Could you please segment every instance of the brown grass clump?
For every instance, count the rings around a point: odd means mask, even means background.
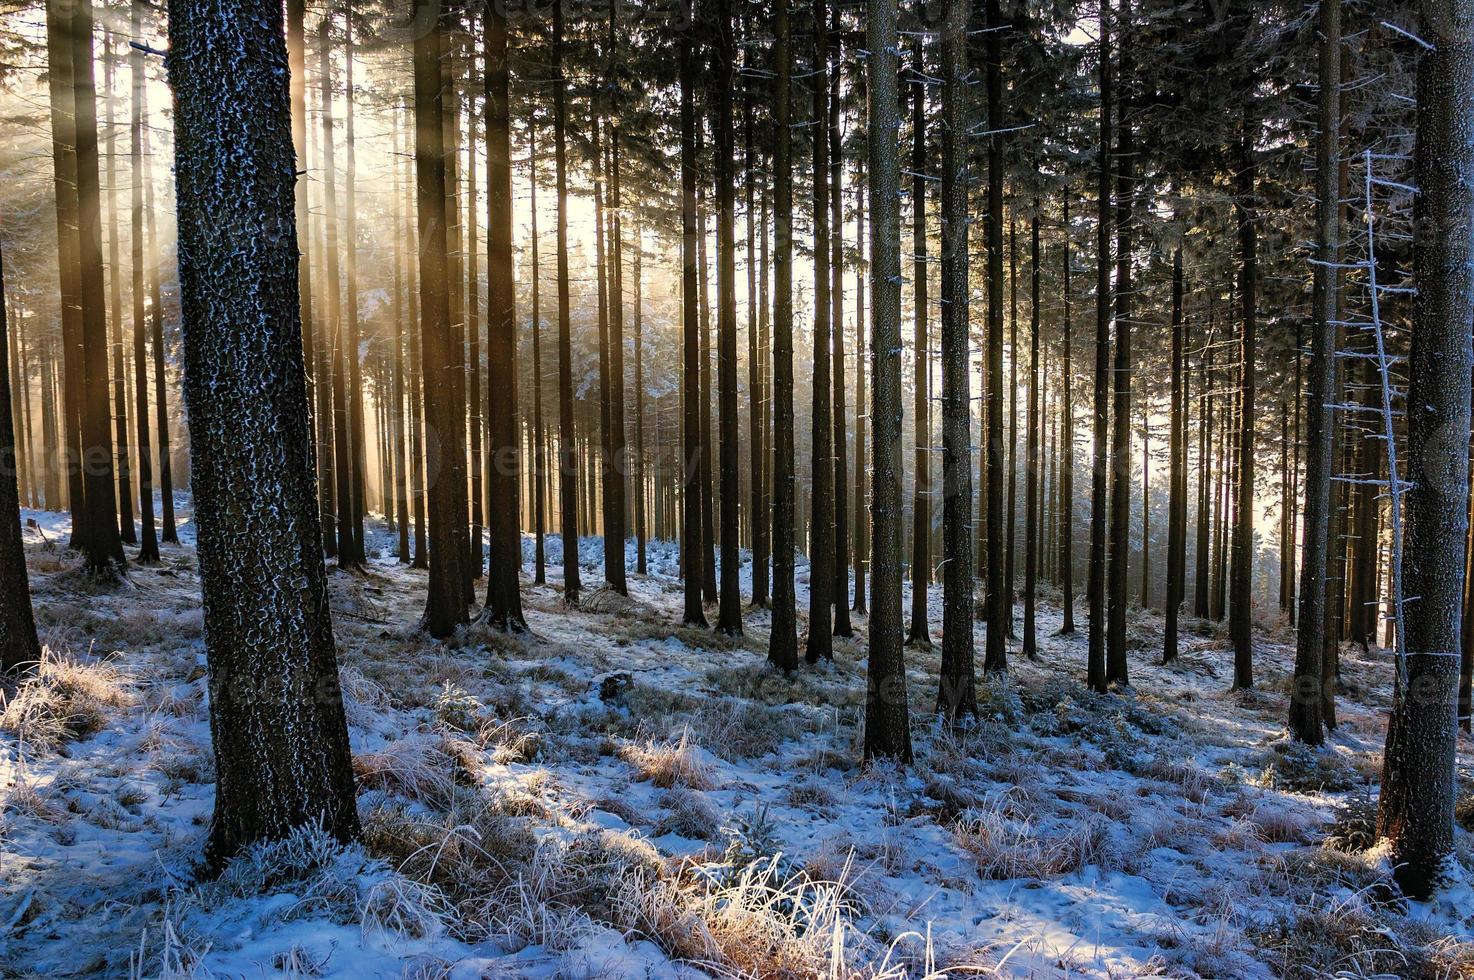
[[[713,786],[711,769],[699,756],[695,742],[691,739],[689,730],[683,730],[678,740],[658,743],[650,739],[642,743],[631,743],[621,748],[620,757],[635,766],[639,779],[651,781],[655,786],[666,789],[679,785],[695,790],[709,790]]]
[[[131,705],[136,699],[125,677],[119,670],[104,662],[70,657],[46,649],[32,675],[22,681],[17,691],[7,699],[0,693],[0,731],[10,732],[19,740],[35,748],[54,751],[66,742],[89,738],[105,728],[111,712]]]
[[[658,834],[673,833],[692,840],[711,840],[718,836],[721,820],[719,812],[704,793],[676,785],[667,792],[661,802],[668,813],[655,828]]]
[[[1020,878],[1052,879],[1077,871],[1089,864],[1113,864],[1104,823],[1096,818],[1078,821],[1059,834],[1050,836],[1037,835],[1029,819],[1008,817],[1001,805],[981,809],[973,819],[959,822],[953,826],[954,837],[959,846],[974,858],[981,878],[993,880],[1004,880]]]

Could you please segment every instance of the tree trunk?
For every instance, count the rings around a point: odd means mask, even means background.
[[[530,241],[531,255],[531,306],[533,417],[533,479],[535,542],[534,584],[543,585],[546,581],[546,440],[542,402],[544,379],[543,375],[541,341],[540,268],[537,193],[538,182],[536,128],[535,121],[529,118],[528,133]]]
[[[984,668],[987,673],[1007,671],[1007,636],[1011,614],[1005,574],[1003,402],[1003,185],[1001,39],[1002,21],[999,0],[987,0],[986,51],[988,188],[986,225],[988,302],[986,352],[986,483],[987,509],[986,526],[987,624]]]
[[[976,714],[974,619],[974,571],[972,555],[972,504],[969,287],[968,280],[968,70],[967,41],[970,0],[948,0],[943,11],[941,45],[942,109],[941,132],[941,336],[943,472],[943,634],[937,710],[953,723]]]
[[[926,201],[927,163],[925,113],[926,74],[923,53],[923,40],[919,35],[915,40],[912,85],[912,192],[914,351],[914,430],[915,436],[911,579],[911,618],[907,644],[929,648],[928,599],[931,562],[929,552],[931,522],[929,504],[930,491],[929,366]]]
[[[811,417],[811,510],[812,532],[810,552],[809,627],[806,645],[807,663],[833,659],[834,516],[830,354],[831,302],[829,219],[829,168],[827,135],[821,126],[813,138],[813,263],[814,271],[813,330],[814,336]],[[828,122],[828,49],[826,0],[814,0],[813,94],[815,119]]]
[[[1171,376],[1170,487],[1167,573],[1163,662],[1171,664],[1178,656],[1179,617],[1184,600],[1186,529],[1186,401],[1184,392],[1185,372],[1185,327],[1183,314],[1184,284],[1182,247],[1180,240],[1173,250],[1172,283],[1172,319]],[[1185,234],[1186,229],[1179,220],[1180,233]]]
[[[773,408],[773,593],[768,660],[781,670],[791,671],[797,668],[796,602],[794,577],[795,515],[793,369],[793,237],[791,103],[792,50],[788,0],[774,0],[776,75],[774,117],[776,136],[774,179],[775,243],[774,265]]]
[[[1106,684],[1128,685],[1128,672],[1126,619],[1128,600],[1128,572],[1130,549],[1132,350],[1132,263],[1135,181],[1135,151],[1129,114],[1131,109],[1131,49],[1130,0],[1119,0],[1120,35],[1119,78],[1122,90],[1116,102],[1117,118],[1116,271],[1114,299],[1114,339],[1110,511],[1110,552],[1108,558]]]
[[[1254,438],[1257,310],[1257,243],[1255,194],[1254,127],[1250,109],[1246,106],[1239,150],[1240,158],[1236,180],[1238,229],[1241,258],[1241,285],[1242,319],[1238,458],[1230,615],[1230,632],[1234,649],[1234,689],[1253,688],[1252,627],[1252,597],[1255,442]]]
[[[1329,406],[1337,400],[1333,387],[1341,256],[1340,193],[1338,174],[1341,124],[1341,0],[1320,0],[1319,129],[1316,153],[1317,235],[1313,295],[1313,321],[1308,383],[1307,432],[1305,440],[1304,513],[1295,668],[1288,724],[1295,739],[1317,746],[1323,741],[1322,683],[1330,544],[1332,466],[1334,443]]]
[[[339,688],[319,530],[297,296],[297,251],[293,192],[295,165],[289,116],[287,59],[280,7],[256,2],[248,12],[193,0],[174,0],[169,4],[170,52],[166,61],[175,98],[175,146],[184,358],[200,573],[204,599],[211,723],[216,759],[216,804],[206,856],[217,866],[254,841],[279,839],[311,823],[343,842],[359,834],[348,738]]]
[[[853,536],[854,568],[854,592],[852,611],[867,616],[868,602],[867,575],[869,536],[869,511],[867,505],[867,444],[866,421],[868,416],[866,400],[866,286],[864,254],[865,238],[865,189],[857,186],[856,221],[856,249],[857,259],[855,272],[856,292],[856,447],[853,491],[855,522]]]
[[[1058,559],[1062,598],[1062,618],[1061,635],[1073,635],[1075,631],[1074,605],[1074,494],[1075,445],[1074,440],[1074,379],[1072,361],[1071,263],[1070,244],[1071,229],[1069,213],[1070,192],[1067,188],[1063,193],[1062,276],[1063,304],[1061,386],[1061,422],[1058,503],[1059,540]]]
[[[698,182],[695,137],[695,39],[690,28],[682,34],[680,51],[682,224],[682,320],[683,382],[682,386],[683,434],[682,466],[684,624],[704,627],[706,623],[702,600],[702,510],[700,480],[701,431],[700,386],[700,339],[699,332],[696,197]],[[690,24],[692,8],[687,2],[687,19]]]
[[[1414,274],[1418,283],[1409,362],[1408,463],[1401,592],[1393,600],[1416,596],[1403,610],[1398,677],[1388,729],[1377,835],[1388,840],[1393,875],[1407,897],[1423,901],[1441,884],[1454,852],[1455,761],[1464,536],[1468,533],[1466,502],[1469,489],[1467,438],[1470,429],[1471,369],[1474,361],[1469,326],[1474,317],[1474,200],[1467,191],[1474,182],[1474,140],[1470,140],[1468,107],[1474,100],[1474,0],[1455,0],[1451,3],[1421,3],[1418,34],[1426,45],[1417,54],[1417,136],[1415,154]]]
[[[869,190],[872,219],[872,351],[874,468],[872,502],[873,605],[870,618],[863,758],[889,758],[908,764],[912,757],[904,660],[901,590],[901,527],[902,451],[900,182],[899,150],[892,136],[900,131],[896,0],[869,0],[867,15],[868,80],[870,96]]]
[[[1113,106],[1109,5],[1103,0],[1100,5],[1099,76],[1100,95],[1098,157],[1098,206],[1096,276],[1096,316],[1093,405],[1093,444],[1090,543],[1087,586],[1089,617],[1087,678],[1090,689],[1101,694],[1107,690],[1106,651],[1107,476],[1109,427],[1111,290],[1110,285],[1113,162],[1111,158]]]
[[[488,495],[488,562],[486,617],[498,630],[526,630],[520,595],[521,545],[518,500],[521,475],[517,412],[515,274],[513,260],[513,195],[511,161],[507,25],[505,9],[493,3],[484,10],[484,40],[485,130],[487,150],[487,365],[487,423],[492,465],[486,475]]]
[[[146,85],[142,51],[132,47],[129,54],[132,77],[130,116],[131,294],[132,303],[135,415],[139,460],[139,493],[141,524],[140,548],[137,559],[141,562],[158,562],[159,554],[153,503],[153,472],[149,416],[149,395],[147,346],[148,328],[145,312],[144,263],[143,182],[142,174],[143,138],[142,93]],[[136,38],[141,36],[141,5],[134,4],[131,9],[131,31]]]
[[[122,320],[121,266],[117,204],[115,97],[116,90],[115,61],[111,32],[105,30],[103,42],[103,59],[106,95],[105,102],[106,158],[106,204],[108,220],[108,245],[110,346],[112,363],[113,419],[115,431],[118,491],[118,520],[121,541],[126,544],[138,544],[133,515],[132,472],[128,430],[128,406]]]
[[[41,652],[36,631],[25,559],[16,466],[12,465],[0,477],[0,674],[20,671],[40,660]],[[13,462],[17,459],[12,397],[9,343],[9,318],[4,300],[6,296],[3,259],[0,255],[0,457]]]
[[[578,469],[574,427],[567,221],[566,88],[562,62],[564,17],[562,0],[554,0],[553,11],[552,65],[557,203],[556,244],[558,291],[558,371],[560,428],[558,462],[565,603],[575,604],[581,590],[578,556]]]
[[[125,561],[119,531],[109,401],[109,351],[102,249],[98,139],[93,64],[93,16],[91,0],[82,0],[74,9],[71,21],[71,54],[75,122],[77,217],[78,221],[82,359],[81,416],[85,530],[82,542],[89,572],[112,575]]]
[[[415,111],[416,133],[415,158],[417,179],[423,397],[428,451],[429,580],[424,625],[432,637],[446,638],[467,620],[463,589],[468,555],[462,530],[467,512],[465,483],[459,479],[451,458],[458,448],[457,431],[464,421],[457,398],[454,375],[462,369],[452,349],[456,337],[450,321],[449,295],[451,287],[447,266],[447,193],[442,30],[439,22],[416,37],[414,48]],[[433,0],[416,0],[417,10],[423,11]]]
[[[717,632],[733,637],[742,633],[738,535],[739,479],[735,233],[735,214],[732,163],[735,152],[732,89],[735,83],[735,51],[730,0],[717,0],[717,41],[715,54],[716,82],[716,166],[718,313],[719,470],[723,491],[720,498],[721,556]]]
[[[1039,568],[1040,462],[1041,405],[1040,392],[1040,306],[1041,300],[1039,203],[1036,198],[1030,227],[1031,246],[1030,373],[1027,422],[1025,528],[1025,558],[1023,655],[1032,660],[1038,658],[1038,646],[1036,612],[1036,591]]]
[[[831,594],[834,613],[833,634],[838,637],[852,637],[854,632],[850,617],[849,582],[849,535],[850,531],[845,374],[845,351],[843,309],[844,289],[842,176],[843,158],[840,124],[842,108],[840,100],[840,63],[842,55],[839,5],[831,3],[829,7],[831,52],[833,63],[830,74],[828,131],[830,175],[830,216],[831,330],[833,486],[834,516],[834,583]]]

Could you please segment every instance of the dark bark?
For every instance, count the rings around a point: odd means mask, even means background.
[[[987,624],[984,668],[986,672],[1007,671],[1007,637],[1011,615],[1005,574],[1003,402],[1003,171],[1002,134],[1003,124],[1001,58],[1002,21],[999,0],[987,0],[986,65],[988,182],[986,228],[988,298],[986,352],[986,528]]]
[[[544,382],[542,360],[540,283],[541,277],[539,246],[537,193],[538,181],[536,136],[537,128],[535,120],[529,118],[528,131],[529,149],[528,153],[529,167],[531,278],[531,311],[533,414],[533,477],[535,549],[534,584],[546,583],[546,439],[542,400]]]
[[[1074,604],[1074,471],[1075,467],[1074,386],[1072,355],[1071,267],[1069,202],[1070,194],[1067,188],[1063,195],[1062,274],[1063,308],[1061,370],[1061,435],[1058,498],[1058,560],[1062,600],[1062,618],[1061,635],[1072,635],[1075,631]]]
[[[914,349],[914,432],[915,436],[911,574],[911,620],[906,643],[929,648],[931,644],[928,620],[928,595],[930,580],[930,453],[928,301],[926,206],[927,162],[925,112],[926,79],[922,39],[919,35],[914,42],[914,63],[911,82],[912,130],[912,205]]]
[[[289,112],[287,59],[279,4],[252,3],[249,10],[211,0],[174,0],[169,5],[170,47],[166,62],[175,99],[175,143],[185,390],[188,411],[217,786],[207,856],[216,866],[256,840],[278,839],[310,823],[343,842],[359,834],[348,738],[339,687],[319,529],[298,305],[293,152]]]
[[[741,599],[739,588],[738,491],[739,479],[735,214],[732,163],[735,152],[732,89],[735,83],[735,50],[730,0],[717,0],[716,87],[716,165],[718,316],[719,471],[723,490],[720,497],[721,554],[717,632],[733,636],[742,634]]]
[[[968,281],[968,81],[967,34],[970,0],[948,0],[943,12],[941,47],[942,106],[941,131],[941,313],[943,548],[943,634],[937,710],[953,722],[977,714],[975,685],[974,590],[972,503],[969,286]]]
[[[855,633],[850,619],[849,580],[850,550],[848,540],[850,532],[845,370],[845,352],[843,310],[844,288],[842,179],[843,159],[840,125],[840,61],[842,54],[838,4],[831,3],[829,9],[831,21],[830,39],[833,62],[830,74],[828,131],[830,175],[830,229],[832,421],[834,526],[834,583],[831,594],[834,615],[833,632],[836,637],[851,637]]]
[[[20,671],[40,660],[41,651],[36,632],[24,551],[17,478],[18,462],[12,401],[9,314],[4,300],[6,296],[3,256],[0,256],[0,461],[4,464],[0,468],[0,674]]]
[[[831,325],[829,213],[829,168],[827,135],[821,126],[813,141],[813,265],[814,269],[813,328],[814,335],[811,416],[811,508],[809,622],[805,655],[808,663],[833,659],[834,514],[830,360],[831,352]],[[828,49],[826,0],[814,0],[813,93],[815,119],[828,121]]]
[[[131,284],[135,413],[139,466],[138,470],[141,534],[137,560],[141,562],[157,562],[160,558],[153,503],[153,472],[151,438],[149,426],[149,398],[147,346],[148,326],[145,314],[143,192],[142,167],[144,131],[142,93],[146,85],[142,51],[132,47],[129,54],[132,79],[130,121]],[[134,4],[131,9],[131,28],[134,36],[141,36],[141,5]]]
[[[795,523],[793,364],[793,238],[791,102],[792,44],[788,0],[774,0],[776,80],[773,109],[776,140],[774,176],[775,248],[774,256],[773,373],[773,560],[773,593],[768,660],[778,668],[791,672],[797,665],[796,601],[794,577]]]
[[[682,34],[680,58],[680,119],[682,202],[682,293],[683,381],[682,389],[683,437],[681,475],[682,485],[684,581],[684,603],[683,622],[688,625],[705,626],[706,622],[702,601],[702,553],[701,490],[698,482],[701,438],[700,388],[700,342],[699,333],[696,192],[697,187],[694,91],[696,82],[693,32],[689,30]],[[692,8],[688,4],[688,22]]]
[[[1250,110],[1246,106],[1239,150],[1236,205],[1241,266],[1240,298],[1242,305],[1240,351],[1238,458],[1230,611],[1230,632],[1234,650],[1234,689],[1253,688],[1252,625],[1252,585],[1255,446],[1254,442],[1257,310],[1257,209],[1254,199],[1257,178],[1253,143],[1255,128]]]
[[[129,438],[127,387],[124,356],[120,250],[117,205],[115,98],[117,86],[112,34],[104,31],[103,58],[105,83],[106,179],[106,203],[108,218],[108,311],[113,390],[113,415],[116,449],[118,521],[121,539],[124,544],[138,544],[133,514],[132,471]]]
[[[1028,659],[1038,659],[1038,650],[1036,611],[1036,591],[1039,568],[1040,467],[1041,404],[1040,387],[1040,306],[1041,300],[1039,203],[1036,199],[1030,228],[1031,244],[1030,380],[1028,401],[1026,463],[1024,618],[1022,652]]]
[[[855,463],[853,487],[855,522],[854,531],[854,582],[853,611],[866,616],[868,608],[867,570],[869,555],[869,511],[867,505],[867,442],[866,421],[868,417],[866,394],[867,390],[865,364],[866,360],[866,264],[863,259],[865,240],[865,189],[857,186],[856,223],[856,252],[860,257],[856,263],[856,412]]]
[[[560,518],[563,553],[564,598],[567,603],[575,603],[581,590],[578,557],[578,472],[573,409],[570,294],[567,225],[566,84],[562,65],[564,20],[562,0],[553,0],[552,68],[555,144],[555,174],[557,193],[556,258],[557,262],[559,431],[558,467],[560,491]]]
[[[521,547],[518,498],[521,477],[516,367],[517,333],[513,255],[513,196],[511,160],[507,21],[504,8],[492,3],[485,8],[484,41],[485,128],[487,151],[487,426],[492,465],[486,475],[488,496],[488,571],[485,615],[490,623],[501,630],[526,630],[520,597]]]
[[[1184,391],[1185,365],[1184,282],[1182,245],[1179,240],[1173,252],[1172,276],[1171,349],[1170,487],[1167,572],[1163,663],[1169,663],[1177,659],[1179,644],[1179,618],[1184,599],[1186,528],[1186,405]],[[1179,227],[1186,232],[1179,219]]]
[[[1126,623],[1130,545],[1132,394],[1132,258],[1134,223],[1135,163],[1134,135],[1129,117],[1132,105],[1130,86],[1132,82],[1130,0],[1120,0],[1119,96],[1117,100],[1116,197],[1116,265],[1114,295],[1114,335],[1110,509],[1110,546],[1107,570],[1106,684],[1129,684]]]
[[[1377,833],[1387,840],[1392,871],[1404,895],[1424,900],[1441,884],[1454,852],[1455,761],[1464,537],[1468,534],[1469,460],[1467,450],[1474,357],[1469,326],[1474,316],[1474,201],[1467,191],[1474,182],[1474,139],[1470,138],[1468,107],[1474,100],[1474,0],[1420,4],[1418,34],[1426,44],[1417,54],[1417,132],[1415,156],[1414,274],[1418,283],[1409,360],[1407,477],[1401,590],[1393,599],[1417,596],[1402,612],[1398,676],[1386,741]]]
[[[442,57],[443,45],[442,30],[438,23],[417,36],[414,43],[415,153],[418,223],[423,401],[427,444],[427,469],[429,577],[424,626],[437,639],[449,636],[468,619],[463,591],[467,553],[463,531],[467,511],[465,482],[458,478],[450,457],[458,450],[457,431],[463,422],[454,381],[462,363],[452,350],[455,337],[450,321],[447,246],[446,144],[444,134]],[[416,9],[423,13],[434,0],[417,0]]]
[[[1107,492],[1110,376],[1111,283],[1110,279],[1113,163],[1111,156],[1113,113],[1111,34],[1108,2],[1100,3],[1099,80],[1100,92],[1098,158],[1098,201],[1096,279],[1096,325],[1094,350],[1093,437],[1090,543],[1087,586],[1089,619],[1087,679],[1089,687],[1099,694],[1107,690],[1106,641]]]
[[[873,448],[872,535],[873,575],[863,755],[866,760],[886,758],[909,764],[912,757],[904,660],[901,589],[902,453],[900,180],[899,148],[891,136],[900,129],[896,0],[869,0],[867,21],[868,75],[872,137],[869,141],[869,193],[872,222],[871,265],[871,345],[873,392]]]
[[[83,483],[85,501],[83,546],[87,569],[98,574],[113,574],[125,561],[119,529],[109,402],[109,352],[102,249],[98,138],[93,57],[93,17],[91,0],[76,4],[71,20],[71,43],[76,151],[76,179],[82,358],[81,418]]]

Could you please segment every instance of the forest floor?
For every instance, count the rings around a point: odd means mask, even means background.
[[[1040,659],[1015,657],[1006,683],[981,683],[984,720],[965,736],[946,733],[933,719],[939,650],[907,650],[916,764],[903,771],[857,765],[866,666],[862,616],[854,639],[836,640],[834,662],[783,677],[765,667],[768,613],[749,609],[740,641],[681,626],[675,548],[653,542],[648,576],[631,575],[629,598],[589,588],[578,611],[565,608],[557,581],[558,540],[549,538],[549,585],[523,589],[531,635],[509,638],[474,625],[453,645],[417,633],[426,573],[396,565],[386,530],[373,528],[369,571],[329,575],[365,842],[345,849],[313,832],[247,853],[212,881],[195,876],[213,797],[198,578],[188,522],[160,566],[131,567],[123,584],[102,588],[81,574],[62,516],[28,512],[27,551],[46,662],[40,674],[0,705],[0,976],[453,977],[1064,977],[1474,976],[1474,895],[1458,883],[1435,905],[1399,901],[1370,839],[1391,670],[1385,653],[1345,650],[1337,732],[1323,751],[1298,750],[1283,738],[1293,634],[1281,624],[1262,624],[1256,640],[1257,691],[1231,693],[1231,651],[1217,626],[1189,619],[1178,663],[1160,666],[1161,617],[1142,612],[1131,620],[1133,688],[1101,697],[1084,689],[1085,634],[1060,638],[1057,594],[1042,606]],[[585,587],[601,580],[599,541],[583,545]],[[1474,756],[1461,744],[1461,796],[1474,789]],[[1464,866],[1474,868],[1474,834],[1458,831]],[[806,566],[799,566],[799,610],[806,609]]]

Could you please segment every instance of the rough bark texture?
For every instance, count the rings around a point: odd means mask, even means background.
[[[843,313],[844,288],[842,180],[843,160],[840,120],[842,108],[840,100],[840,59],[842,48],[840,41],[839,4],[831,3],[829,9],[831,21],[830,39],[833,63],[830,75],[828,137],[829,141],[830,187],[831,356],[832,384],[834,539],[834,583],[831,595],[834,613],[833,634],[838,637],[854,636],[849,607],[850,524],[847,438],[844,324]]]
[[[1460,620],[1469,483],[1468,434],[1470,430],[1471,370],[1474,366],[1469,326],[1474,317],[1474,167],[1474,119],[1467,109],[1474,100],[1474,0],[1420,3],[1419,36],[1429,45],[1418,53],[1417,112],[1414,272],[1418,285],[1409,362],[1407,495],[1405,504],[1403,594],[1413,598],[1404,611],[1405,674],[1396,688],[1385,751],[1377,834],[1390,842],[1389,860],[1403,893],[1418,900],[1430,896],[1453,853],[1457,681],[1459,668]]]
[[[774,174],[775,250],[774,254],[773,375],[773,497],[772,614],[768,658],[776,667],[790,672],[797,667],[797,645],[794,572],[795,533],[794,516],[793,298],[792,293],[793,239],[791,101],[792,57],[788,0],[775,0],[775,42],[776,82],[774,94],[774,122],[777,131]]]
[[[1036,612],[1036,590],[1039,568],[1040,466],[1041,403],[1040,394],[1040,304],[1041,300],[1039,204],[1036,199],[1030,228],[1031,240],[1031,292],[1029,384],[1026,447],[1027,470],[1026,474],[1024,616],[1022,653],[1030,659],[1037,659],[1038,651]]]
[[[1062,618],[1061,635],[1071,635],[1075,632],[1074,559],[1074,490],[1075,446],[1074,407],[1075,383],[1072,364],[1073,326],[1071,303],[1070,194],[1067,188],[1063,195],[1062,274],[1063,310],[1061,368],[1061,420],[1058,504],[1058,561],[1062,598]]]
[[[986,67],[988,141],[988,184],[986,230],[988,267],[987,271],[986,406],[986,592],[987,624],[984,666],[986,672],[1007,671],[1006,640],[1011,613],[1005,571],[1003,403],[1003,194],[1004,166],[1002,148],[1001,14],[999,0],[987,0]]]
[[[189,412],[194,497],[208,662],[211,727],[216,756],[216,803],[207,854],[217,864],[256,840],[280,838],[311,822],[342,841],[357,836],[358,827],[346,724],[339,689],[321,546],[298,309],[293,147],[290,126],[287,61],[279,4],[176,0],[169,4],[170,52],[166,61],[174,93],[180,277],[184,344],[184,390]]]
[[[1238,455],[1235,520],[1232,547],[1232,585],[1229,617],[1234,653],[1234,689],[1253,688],[1252,633],[1252,590],[1255,447],[1254,441],[1257,311],[1257,279],[1256,178],[1253,140],[1254,128],[1251,113],[1246,106],[1239,152],[1240,156],[1236,184],[1236,203],[1241,267],[1239,297],[1242,305],[1241,312]]]
[[[729,0],[718,0],[716,60],[717,76],[716,161],[718,312],[718,356],[719,470],[723,490],[720,496],[720,553],[719,608],[716,630],[734,636],[742,633],[738,535],[739,477],[736,292],[734,187],[733,183],[734,129],[731,92],[734,84],[735,49]]]
[[[1114,296],[1114,330],[1110,512],[1110,542],[1107,571],[1106,684],[1129,684],[1126,622],[1130,549],[1132,353],[1132,249],[1135,152],[1129,114],[1131,106],[1130,0],[1120,0],[1119,96],[1117,100],[1116,199],[1115,203],[1116,265]]]
[[[570,293],[568,256],[567,211],[566,84],[562,66],[564,20],[562,0],[554,0],[553,12],[552,67],[555,145],[555,174],[557,198],[556,244],[558,308],[558,376],[559,432],[558,468],[560,492],[560,526],[563,549],[564,600],[570,603],[576,602],[581,588],[578,559],[578,475],[573,406]]]
[[[694,90],[695,85],[693,39],[688,30],[682,37],[680,54],[682,222],[682,274],[683,374],[682,397],[683,421],[682,484],[684,599],[683,621],[688,625],[706,626],[702,602],[701,547],[702,533],[699,476],[700,438],[700,347],[698,314],[696,192],[697,183],[695,137]]]
[[[1319,139],[1317,149],[1317,237],[1305,444],[1304,517],[1296,657],[1289,717],[1289,729],[1298,740],[1317,745],[1323,741],[1321,682],[1328,566],[1331,487],[1332,434],[1327,406],[1333,403],[1331,363],[1336,342],[1336,305],[1339,276],[1336,266],[1341,260],[1339,186],[1337,175],[1340,129],[1341,0],[1321,0],[1319,68]]]
[[[142,164],[144,135],[142,94],[145,87],[143,52],[133,47],[129,55],[132,78],[130,125],[131,282],[135,418],[138,447],[138,473],[141,523],[140,546],[137,558],[141,562],[156,562],[160,558],[153,501],[154,488],[151,437],[149,426],[149,400],[147,344],[148,326],[145,312],[143,190]],[[133,36],[141,36],[141,5],[133,5],[131,13]]]
[[[821,127],[813,141],[813,266],[814,270],[813,325],[813,368],[811,390],[811,526],[810,545],[809,624],[805,655],[808,663],[833,659],[834,510],[830,364],[831,328],[828,141]],[[826,0],[814,0],[814,70],[812,86],[815,118],[828,121],[827,57],[828,53]]]
[[[1100,3],[1099,82],[1100,92],[1098,158],[1098,205],[1096,275],[1096,323],[1094,353],[1093,434],[1090,543],[1087,584],[1089,625],[1087,665],[1087,683],[1092,690],[1103,694],[1107,688],[1106,657],[1106,612],[1107,490],[1109,421],[1111,296],[1110,279],[1112,204],[1112,162],[1111,158],[1113,98],[1109,6],[1104,0]]]
[[[915,447],[912,537],[910,626],[906,642],[923,647],[930,647],[927,603],[930,580],[930,457],[929,394],[928,285],[926,207],[927,166],[925,108],[926,79],[922,38],[916,37],[914,47],[915,58],[911,81],[912,93],[912,188],[911,192],[913,257],[914,369],[913,389]]]
[[[485,11],[485,127],[487,151],[487,284],[487,425],[492,465],[486,475],[488,498],[488,564],[486,614],[492,624],[503,630],[526,629],[520,598],[521,543],[519,522],[520,442],[517,410],[515,281],[513,261],[513,194],[511,164],[507,24],[504,8],[492,3]]]
[[[967,31],[970,0],[948,0],[943,13],[941,45],[942,108],[941,129],[941,380],[943,519],[943,634],[937,710],[953,722],[977,714],[973,630],[974,584],[972,506],[969,289],[968,284],[968,98]]]
[[[12,410],[11,366],[9,317],[4,302],[6,295],[3,259],[0,255],[0,674],[18,671],[39,660],[41,653],[35,626],[22,537],[15,428]]]
[[[873,391],[872,598],[863,754],[866,760],[883,757],[909,763],[912,757],[904,665],[901,587],[901,527],[902,455],[900,187],[897,11],[895,0],[869,0],[867,25],[868,85],[870,96],[869,193],[872,222],[871,265],[872,272],[871,341]]]
[[[450,321],[446,226],[446,149],[443,130],[442,35],[439,25],[420,32],[414,42],[415,154],[419,250],[419,277],[423,392],[426,435],[430,574],[424,623],[432,637],[447,637],[468,620],[463,592],[468,554],[462,532],[467,512],[466,488],[448,457],[457,451],[456,430],[464,424],[455,395],[454,375],[460,371],[460,361],[451,352],[454,337]],[[416,10],[423,13],[434,0],[417,0]]]

